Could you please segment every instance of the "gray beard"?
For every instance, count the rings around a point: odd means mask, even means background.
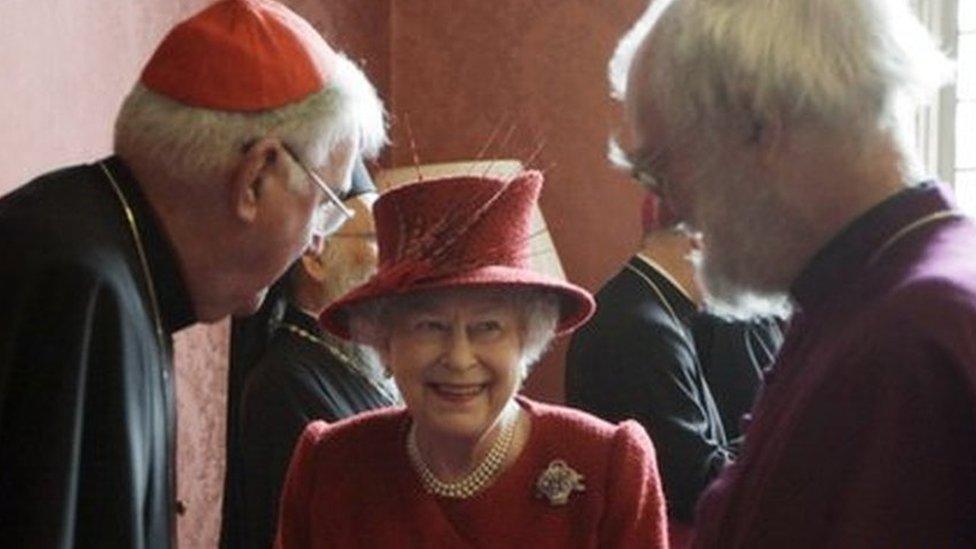
[[[698,273],[704,287],[704,306],[707,311],[718,316],[740,320],[747,320],[764,317],[787,318],[793,313],[793,304],[787,292],[760,292],[752,290],[727,277],[719,270],[709,265],[707,261],[702,261]]]
[[[742,320],[758,317],[788,317],[793,309],[788,292],[790,283],[789,216],[783,214],[775,197],[765,189],[763,182],[752,183],[747,175],[725,166],[723,170],[704,168],[692,184],[700,190],[695,215],[703,234],[703,250],[693,255],[698,281],[704,291],[705,308],[714,314]]]

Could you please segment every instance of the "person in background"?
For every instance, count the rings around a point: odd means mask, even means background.
[[[661,473],[670,517],[681,524],[673,524],[672,535],[675,542],[685,538],[700,493],[720,469],[736,457],[740,440],[728,435],[713,392],[719,389],[742,400],[752,398],[759,385],[755,372],[771,363],[782,334],[775,322],[728,322],[699,311],[703,295],[694,277],[693,255],[700,248],[697,238],[686,230],[668,206],[655,193],[646,193],[641,212],[644,235],[641,248],[596,295],[597,311],[593,318],[573,335],[566,360],[567,403],[612,422],[634,418],[646,428],[658,451]],[[699,338],[722,353],[708,353],[708,364],[699,356]],[[718,388],[708,376],[709,371],[730,385]],[[716,332],[716,325],[728,331]],[[744,410],[729,410],[730,415]]]
[[[276,546],[281,548],[342,547],[665,547],[667,526],[653,445],[635,421],[613,425],[573,409],[539,403],[516,395],[521,383],[554,335],[570,332],[592,314],[594,303],[586,290],[528,269],[531,213],[543,183],[540,172],[527,172],[508,180],[480,177],[447,178],[406,185],[384,194],[375,205],[381,268],[371,280],[330,305],[320,319],[325,328],[340,337],[366,343],[375,349],[401,391],[405,407],[368,413],[330,425],[322,421],[310,424],[297,445],[285,483]]]
[[[619,46],[610,66],[615,90],[625,99],[627,162],[640,178],[659,192],[704,240],[699,272],[714,306],[743,317],[792,308],[790,330],[753,410],[740,455],[708,488],[697,506],[696,547],[976,547],[976,298],[976,224],[958,210],[949,187],[925,179],[908,138],[913,102],[930,94],[944,82],[950,67],[906,2],[891,0],[738,0],[656,0]]]
[[[691,330],[699,363],[719,413],[725,434],[736,455],[741,448],[744,436],[743,426],[749,422],[751,409],[761,389],[764,374],[773,363],[784,339],[784,330],[788,325],[788,320],[772,315],[743,320],[710,313],[706,310],[698,313],[692,319]]]
[[[319,326],[318,317],[328,304],[367,280],[376,268],[376,235],[371,206],[378,196],[361,162],[345,204],[356,214],[342,228],[328,237],[320,250],[308,250],[289,270],[285,287],[286,305],[280,317],[275,321],[273,334],[263,355],[247,376],[240,411],[241,454],[243,467],[238,479],[241,500],[238,512],[228,518],[236,527],[239,542],[230,546],[268,548],[273,544],[280,493],[290,456],[304,427],[313,420],[323,420],[331,423],[358,413],[395,404],[398,400],[394,386],[386,380],[374,354],[366,352],[356,344],[334,337]]]
[[[374,154],[386,139],[382,105],[360,69],[330,48],[307,22],[274,1],[223,0],[174,27],[157,48],[119,112],[115,126],[115,155],[87,164],[65,168],[40,176],[0,201],[0,407],[0,538],[7,547],[114,547],[167,549],[175,545],[175,418],[171,334],[197,322],[215,322],[232,313],[246,314],[260,305],[267,286],[282,274],[309,243],[313,232],[322,237],[342,225],[346,217],[339,198],[347,192],[354,157]]]

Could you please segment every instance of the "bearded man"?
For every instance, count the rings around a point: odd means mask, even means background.
[[[619,46],[610,68],[616,88],[623,96],[633,145],[627,156],[635,176],[662,193],[678,214],[703,234],[702,278],[715,307],[742,316],[792,307],[795,312],[787,339],[757,404],[738,460],[726,468],[698,504],[698,547],[970,547],[976,545],[976,271],[976,225],[958,211],[947,186],[924,180],[903,132],[910,99],[923,97],[944,81],[947,63],[904,2],[892,0],[657,0]]]
[[[285,309],[273,322],[273,333],[262,356],[246,377],[240,409],[240,473],[233,475],[238,486],[228,487],[228,493],[239,494],[239,501],[225,518],[223,547],[268,548],[274,543],[281,490],[293,448],[306,425],[315,420],[334,422],[361,412],[395,404],[398,400],[395,388],[383,375],[375,356],[359,345],[341,340],[322,330],[317,319],[328,305],[351,289],[363,283],[375,272],[378,252],[372,209],[377,193],[364,166],[359,162],[346,204],[356,215],[339,230],[328,237],[320,249],[306,251],[285,276]]]
[[[0,200],[0,427],[0,538],[6,546],[168,548],[175,542],[175,411],[173,395],[172,334],[197,322],[215,322],[232,313],[248,314],[261,305],[266,289],[309,244],[313,233],[321,237],[337,229],[350,215],[339,198],[346,193],[355,156],[376,152],[386,139],[382,105],[362,72],[348,59],[332,50],[310,24],[274,0],[221,0],[173,28],[155,51],[116,118],[114,156],[45,174]]]

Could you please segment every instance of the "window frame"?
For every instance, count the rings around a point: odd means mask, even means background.
[[[957,98],[955,82],[942,88],[930,104],[920,108],[916,114],[915,127],[916,146],[927,171],[934,175],[955,188],[955,140],[956,132],[955,123]],[[911,0],[911,5],[921,21],[932,34],[941,50],[954,60],[958,58],[958,0]]]

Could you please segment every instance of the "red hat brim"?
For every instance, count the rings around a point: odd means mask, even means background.
[[[556,329],[556,336],[567,334],[587,321],[595,311],[596,305],[590,293],[577,286],[531,270],[505,266],[486,266],[450,276],[422,280],[399,288],[400,284],[390,276],[379,274],[333,303],[320,316],[320,323],[327,330],[343,339],[354,339],[349,330],[349,308],[382,297],[410,295],[426,291],[449,288],[510,287],[532,288],[554,292],[560,297],[560,319]]]

